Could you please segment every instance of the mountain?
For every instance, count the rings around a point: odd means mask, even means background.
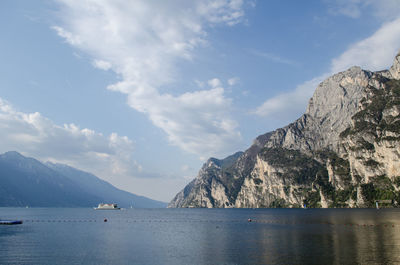
[[[211,157],[202,167],[197,177],[175,196],[168,207],[206,207],[210,208],[243,207],[255,208],[264,207],[300,207],[305,204],[309,207],[372,207],[376,201],[387,206],[396,206],[400,200],[400,52],[395,58],[393,65],[389,70],[374,72],[363,70],[359,67],[353,67],[330,77],[321,83],[310,100],[305,114],[287,126],[257,137],[249,149],[237,156],[229,157],[229,164],[224,166],[226,159],[220,160]]]
[[[154,200],[141,196],[136,195],[116,188],[109,183],[100,179],[94,175],[74,168],[67,165],[61,164],[56,164],[48,162],[45,164],[50,168],[59,173],[65,176],[78,185],[84,192],[88,194],[92,194],[100,198],[102,202],[118,202],[118,205],[126,208],[132,206],[136,208],[164,208],[168,205],[166,203]]]
[[[48,163],[44,164],[33,158],[29,158],[22,155],[17,152],[11,151],[0,155],[0,206],[13,206],[50,207],[92,207],[101,202],[114,202],[123,207],[133,206],[139,208],[164,208],[166,204],[120,190],[114,187],[110,184],[89,173],[84,172],[65,165]]]

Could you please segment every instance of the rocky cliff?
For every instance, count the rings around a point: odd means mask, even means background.
[[[197,177],[189,184],[170,202],[169,207],[216,207],[220,208],[237,207],[300,207],[304,205],[308,207],[372,207],[376,201],[385,206],[396,206],[400,200],[400,52],[396,57],[392,67],[388,70],[373,72],[354,67],[330,77],[321,83],[310,100],[306,112],[299,119],[287,126],[257,137],[251,147],[243,153],[240,152],[222,160],[211,158],[204,164]]]

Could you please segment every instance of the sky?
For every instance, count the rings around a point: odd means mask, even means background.
[[[66,0],[0,0],[0,117],[0,153],[13,150],[40,160],[66,164],[92,173],[119,188],[140,195],[167,202],[196,176],[203,163],[210,157],[223,158],[238,151],[245,151],[257,136],[284,126],[301,116],[317,85],[327,77],[355,65],[373,71],[389,68],[400,47],[400,0],[283,0],[167,0],[84,0],[80,1]]]

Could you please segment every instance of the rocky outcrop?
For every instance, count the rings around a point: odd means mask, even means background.
[[[400,202],[400,77],[400,53],[395,58],[392,68],[378,72],[365,71],[358,67],[354,67],[330,77],[321,83],[310,100],[306,112],[299,119],[285,127],[257,137],[252,146],[243,153],[239,153],[222,160],[212,158],[205,163],[196,179],[192,182],[172,200],[168,207],[300,207],[305,204],[309,207],[370,207],[377,200],[393,206]]]
[[[400,52],[395,58],[394,62],[392,66],[389,70],[392,79],[400,79]]]

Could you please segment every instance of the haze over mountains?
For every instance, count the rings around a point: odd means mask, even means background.
[[[120,190],[91,174],[71,167],[63,164],[43,163],[33,158],[26,157],[15,151],[11,151],[0,155],[0,206],[28,207],[96,207],[100,202],[109,203],[118,203],[119,207],[152,208],[166,208],[166,203],[161,202]]]
[[[373,72],[354,67],[329,77],[319,85],[310,101],[305,114],[287,126],[257,137],[252,146],[243,153],[239,153],[222,160],[211,158],[202,167],[197,177],[189,184],[170,202],[169,207],[201,207],[216,208],[247,207],[251,208],[266,207],[300,207],[305,204],[309,207],[373,207],[376,201],[384,203],[388,206],[397,206],[400,201],[400,52],[395,58],[392,67],[388,70]]]

